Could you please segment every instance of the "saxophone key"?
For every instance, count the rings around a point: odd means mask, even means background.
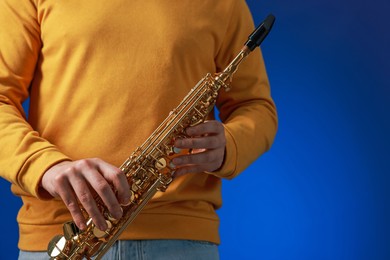
[[[64,238],[65,236],[66,240],[70,240],[74,237],[78,235],[80,232],[80,231],[73,221],[69,221],[65,223],[64,222],[63,228]]]
[[[141,188],[134,182],[131,187],[131,191],[136,192]]]
[[[75,254],[77,255],[74,255],[72,259],[77,260],[82,260],[83,258],[84,257],[80,254]]]
[[[103,238],[111,234],[108,232],[110,231],[112,227],[112,223],[108,220],[106,220],[106,223],[108,227],[107,229],[103,231],[101,230],[95,226],[94,225],[93,232],[94,236],[98,238]]]
[[[68,255],[65,253],[69,250],[70,250],[71,244],[64,236],[58,235],[57,235],[49,242],[48,247],[48,251],[47,251],[51,259],[64,259],[68,258]]]
[[[110,221],[113,222],[117,222],[119,219],[113,217],[110,212],[106,212],[108,213],[105,213],[106,218]],[[120,208],[123,214],[123,209],[121,206]]]
[[[155,161],[155,167],[159,170],[164,169],[162,168],[166,168],[167,164],[167,162],[165,158],[162,157],[160,158]]]
[[[129,201],[125,204],[120,204],[125,207],[128,206],[134,201],[135,197],[134,191],[130,190],[130,196]]]

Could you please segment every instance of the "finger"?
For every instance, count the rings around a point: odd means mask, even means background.
[[[109,184],[105,178],[101,175],[102,173],[97,171],[97,169],[93,169],[89,170],[85,170],[85,177],[88,182],[96,192],[102,200],[113,217],[117,219],[121,218],[122,214],[122,210],[120,205],[116,197],[114,192]]]
[[[61,198],[71,214],[72,217],[75,223],[79,229],[84,230],[86,227],[86,220],[83,215],[79,205],[78,201],[72,188],[68,182],[66,181],[62,181],[60,186],[62,187],[57,189],[58,194]]]
[[[77,197],[80,202],[97,227],[101,230],[107,230],[107,225],[105,220],[97,206],[94,198],[90,190],[90,188],[85,179],[81,176],[76,175],[72,177],[74,178],[70,178],[70,182]],[[92,173],[86,170],[82,173],[87,175]],[[98,173],[92,174],[96,174],[101,175]]]
[[[120,169],[113,166],[101,160],[98,163],[99,170],[108,181],[113,185],[115,189],[118,193],[118,197],[119,203],[123,205],[127,205],[129,203],[130,199],[130,188],[127,179],[125,175]]]
[[[194,165],[209,164],[214,162],[217,163],[222,163],[223,159],[223,153],[222,149],[215,149],[213,150],[207,150],[203,152],[194,154],[184,155],[176,157],[172,160],[173,164],[176,166],[180,166],[193,164]]]
[[[182,148],[182,149],[186,148],[191,149],[215,149],[226,146],[226,142],[224,137],[219,135],[207,135],[209,136],[196,137],[179,139],[175,140],[174,146],[178,148]]]
[[[192,136],[201,136],[207,134],[217,134],[224,133],[224,128],[222,123],[218,121],[214,120],[210,120],[212,121],[205,121],[205,122],[195,126],[189,127],[186,130],[187,135]]]
[[[179,168],[174,172],[174,177],[176,177],[190,173],[199,173],[207,171],[208,172],[212,172],[217,169],[219,168],[213,162],[213,164],[195,165],[191,165]]]

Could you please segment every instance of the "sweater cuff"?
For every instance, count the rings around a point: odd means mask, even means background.
[[[63,161],[70,161],[71,159],[58,151],[57,149],[53,148],[47,148],[35,154],[27,160],[23,167],[22,172],[28,172],[28,174],[23,174],[19,180],[19,185],[22,189],[36,197],[43,200],[47,200],[52,198],[41,186],[41,180],[44,174],[48,169],[54,165]]]
[[[231,179],[236,175],[237,161],[237,146],[235,141],[232,135],[228,129],[226,125],[224,125],[226,142],[225,153],[224,160],[222,166],[217,170],[213,172],[208,172],[208,173],[216,176],[222,178]]]

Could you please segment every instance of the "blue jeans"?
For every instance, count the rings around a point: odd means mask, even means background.
[[[117,241],[104,256],[102,259],[107,260],[123,260],[125,259],[138,260],[215,260],[219,259],[218,245],[212,243],[203,241],[183,240],[127,240],[125,241]],[[46,260],[50,258],[46,252],[34,252],[20,251],[19,260]]]

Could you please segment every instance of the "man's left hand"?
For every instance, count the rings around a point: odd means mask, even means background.
[[[185,155],[179,156],[173,159],[172,163],[176,166],[175,176],[182,175],[188,173],[196,173],[205,171],[212,172],[220,168],[224,160],[226,140],[223,124],[215,120],[207,121],[198,125],[186,128],[186,133],[189,138],[178,139],[174,141],[174,146],[181,149],[190,149],[192,153]]]

